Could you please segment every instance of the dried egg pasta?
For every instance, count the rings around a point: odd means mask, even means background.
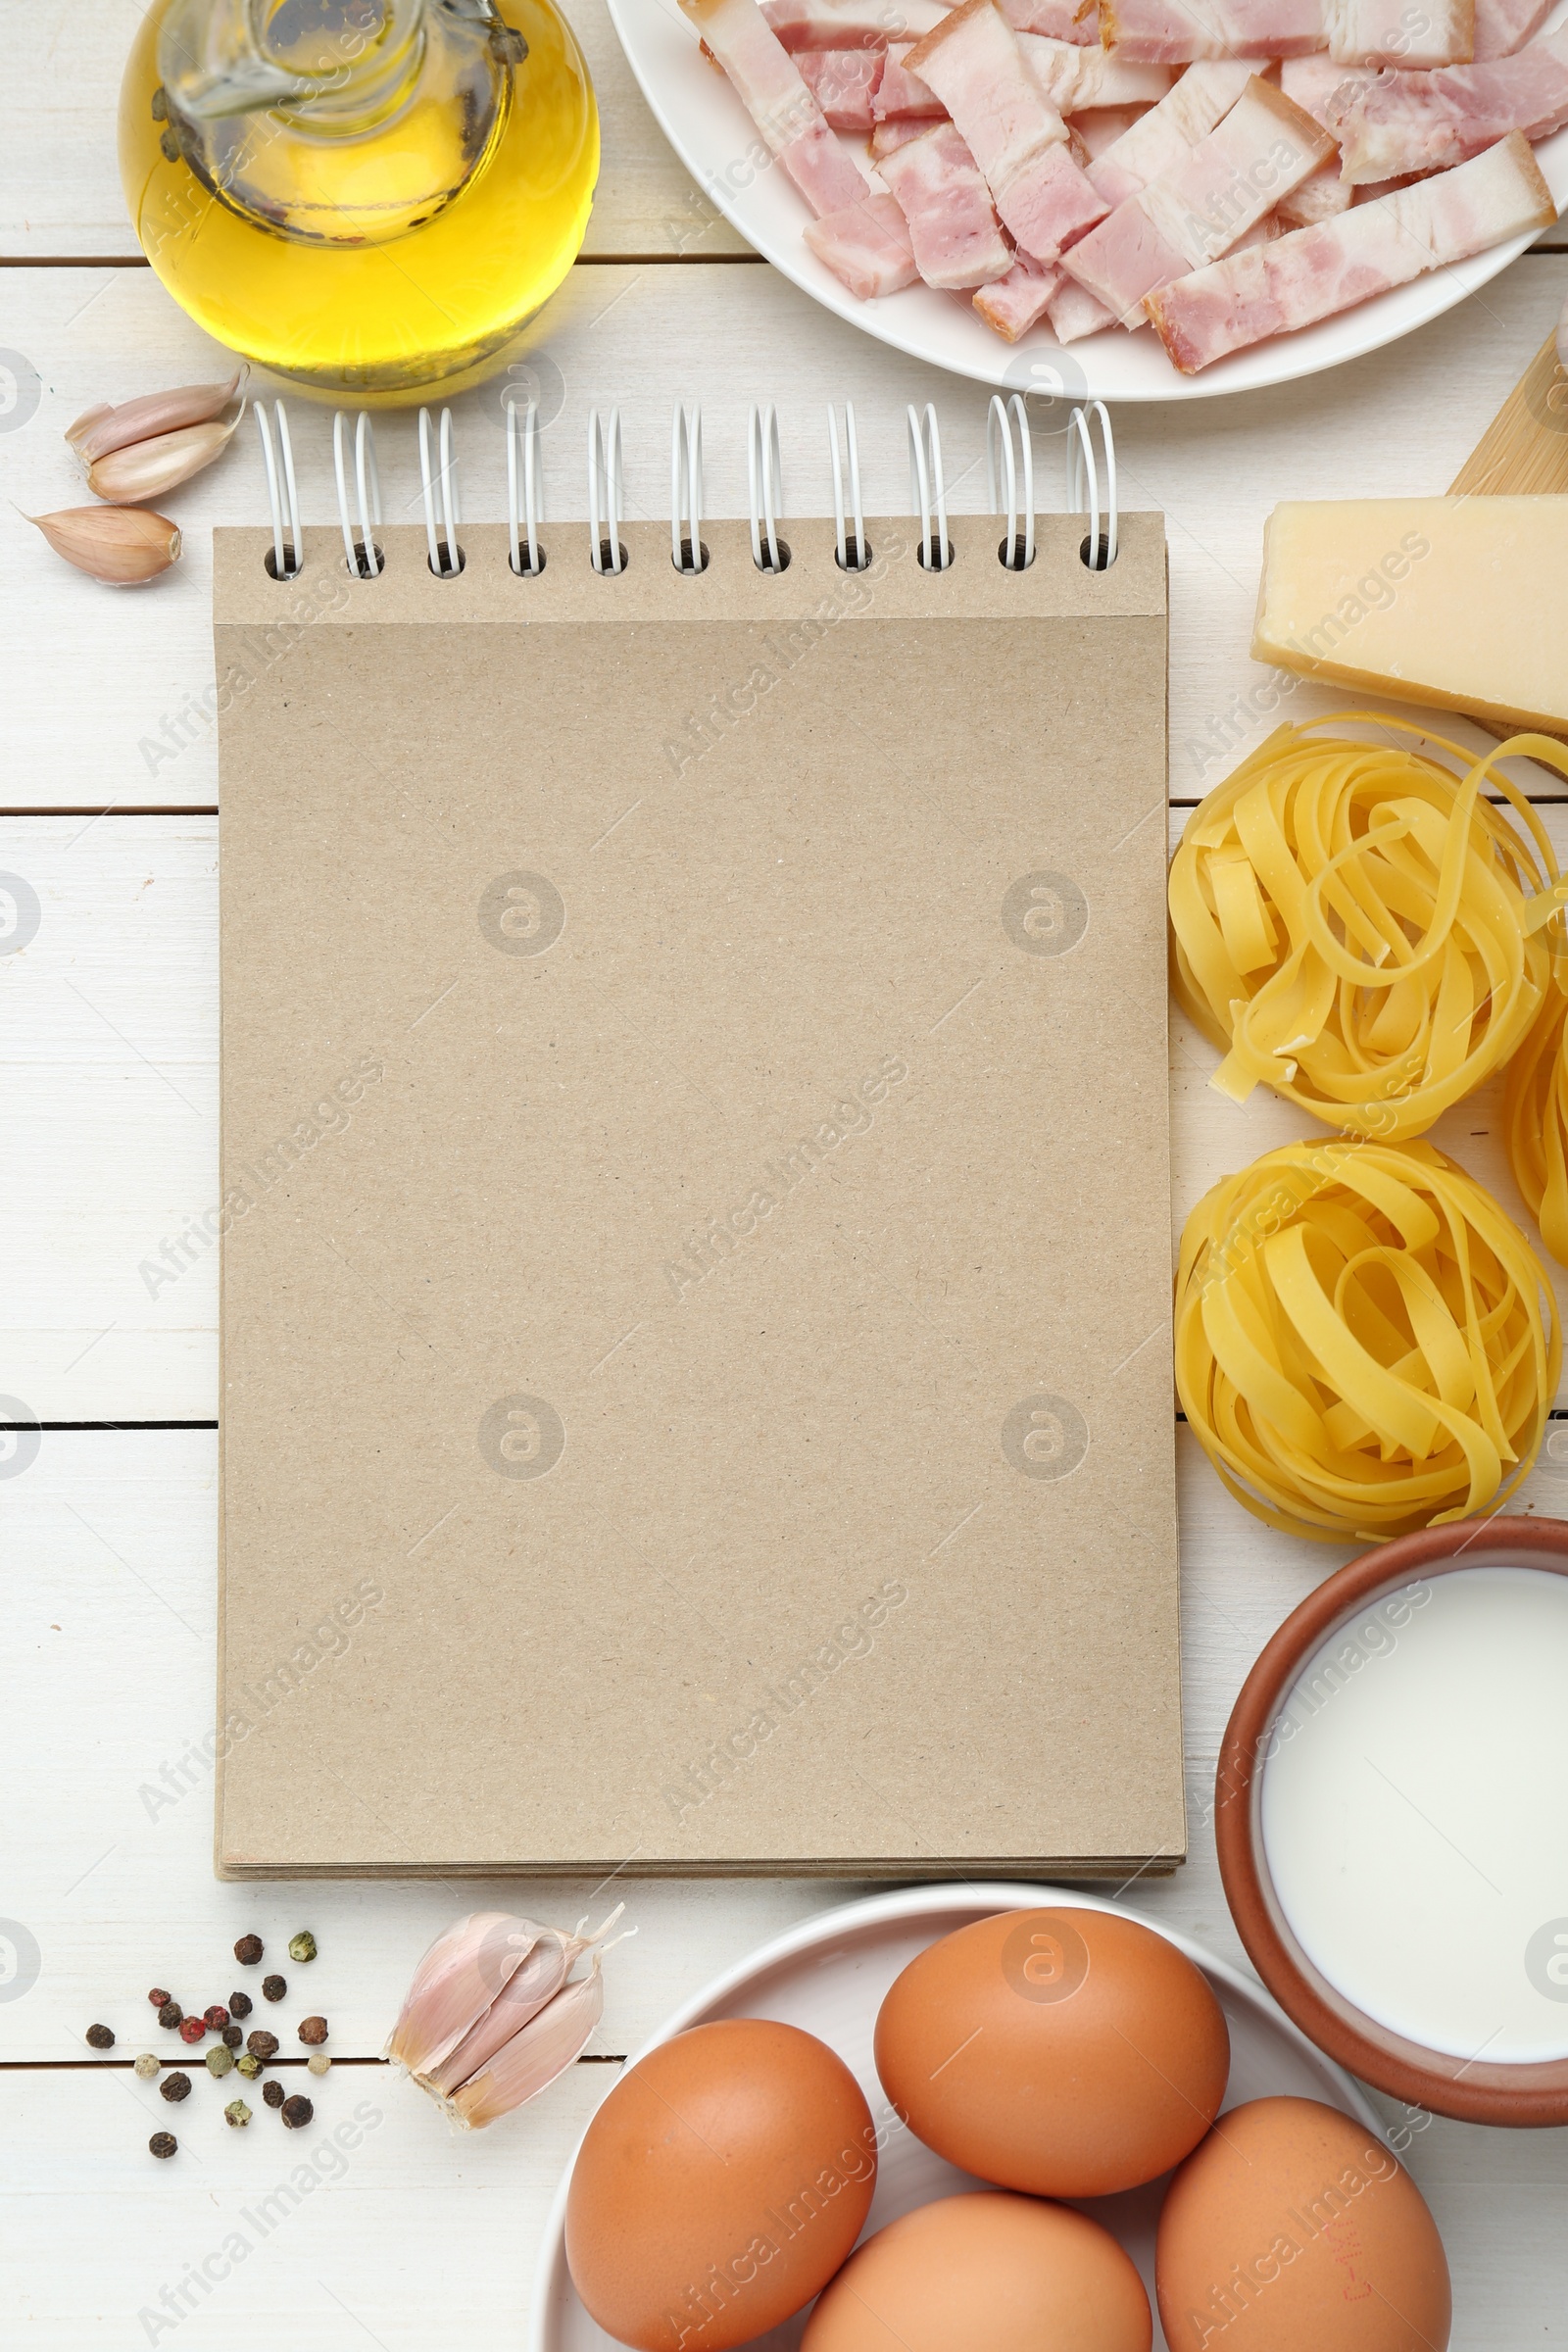
[[[1539,735],[1517,735],[1457,776],[1434,758],[1378,743],[1317,738],[1311,730],[1286,724],[1204,800],[1188,822],[1168,881],[1174,992],[1183,1008],[1225,1057],[1210,1083],[1240,1102],[1259,1081],[1334,1127],[1391,1142],[1416,1136],[1509,1058],[1536,1020],[1548,987],[1547,924],[1559,935],[1564,895],[1553,851],[1534,808],[1495,766],[1512,754],[1545,760],[1568,776],[1564,747]],[[1504,795],[1529,832],[1537,856],[1504,814],[1481,797],[1484,785]],[[1470,755],[1442,738],[1426,737],[1464,765]],[[1421,730],[1382,716],[1374,723],[1419,738]],[[1371,716],[1343,712],[1326,725]]]
[[[1515,1491],[1535,1461],[1556,1391],[1562,1348],[1552,1289],[1530,1244],[1482,1186],[1430,1144],[1383,1145],[1333,1139],[1279,1148],[1213,1187],[1190,1213],[1183,1235],[1175,1301],[1175,1377],[1186,1417],[1228,1490],[1254,1515],[1279,1530],[1324,1542],[1354,1536],[1372,1541],[1494,1508]]]
[[[1505,1124],[1509,1156],[1516,1183],[1538,1223],[1547,1249],[1558,1261],[1568,1266],[1568,1033],[1564,1026],[1568,1016],[1568,974],[1559,967],[1531,1032],[1509,1064],[1505,1102]]]

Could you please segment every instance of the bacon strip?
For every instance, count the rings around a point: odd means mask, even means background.
[[[1050,101],[1063,118],[1097,108],[1155,104],[1169,92],[1173,76],[1170,67],[1130,64],[1100,46],[1076,45],[1024,32],[1017,36],[1025,62]]]
[[[1150,298],[1147,309],[1172,362],[1186,375],[1277,333],[1297,331],[1383,292],[1555,220],[1555,203],[1524,137],[1516,131],[1484,154],[1454,169],[1351,210],[1321,225],[1300,228],[1261,248],[1230,256],[1171,284]]]
[[[879,165],[884,158],[894,153],[902,146],[922,135],[931,125],[928,120],[902,121],[877,122],[871,133],[869,152],[873,164]]]
[[[1017,32],[1027,32],[1083,45],[1099,45],[1100,37],[1098,0],[1001,0],[1003,12]]]
[[[915,281],[918,276],[908,226],[894,197],[886,194],[872,194],[839,212],[807,223],[804,233],[807,244],[858,298],[867,300],[893,293]]]
[[[1004,276],[978,290],[973,297],[974,308],[985,323],[1009,342],[1015,342],[1039,321],[1063,279],[1060,267],[1036,265],[1027,255],[1016,253],[1013,266]]]
[[[914,42],[933,29],[947,12],[941,0],[760,0],[761,12],[783,46],[790,51],[852,48],[884,49],[894,42]]]
[[[1537,33],[1549,11],[1553,0],[1476,0],[1474,62],[1490,62],[1513,54]]]
[[[836,130],[869,132],[874,122],[873,95],[882,75],[887,52],[860,49],[799,52],[796,57],[797,70],[817,102],[829,126]]]
[[[1105,46],[1136,62],[1179,64],[1204,59],[1285,57],[1307,53],[1324,47],[1323,0],[1102,0],[1102,37]]]
[[[1306,114],[1269,84],[1254,76],[1222,122],[1175,167],[1120,206],[1063,257],[1063,267],[1124,323],[1138,321],[1147,296],[1227,252],[1333,153],[1332,139]]]
[[[866,179],[825,122],[820,108],[754,0],[680,0],[681,9],[728,76],[765,142],[819,218],[860,201],[868,191]]]
[[[990,186],[999,214],[1020,248],[1041,264],[1051,264],[1108,210],[1068,150],[1066,126],[1025,65],[1018,38],[994,0],[964,0],[909,54],[905,66],[927,82],[946,106]]]
[[[906,63],[913,42],[891,45],[885,53],[886,62],[873,95],[873,113],[877,122],[941,119],[948,112],[934,92],[919,76],[907,71]]]
[[[1360,90],[1372,78],[1373,69],[1348,68],[1325,52],[1285,61],[1279,67],[1280,84],[1287,96],[1334,135],[1335,126],[1329,116],[1330,104],[1342,89]]]
[[[1211,130],[1241,95],[1254,72],[1249,61],[1209,61],[1196,64],[1177,81],[1173,89],[1120,139],[1089,163],[1086,173],[1109,207],[1118,205],[1179,163]]]
[[[1475,33],[1475,0],[1323,0],[1326,46],[1332,59],[1345,64],[1430,69],[1472,59]]]
[[[1088,289],[1063,273],[1062,282],[1048,304],[1048,317],[1056,341],[1064,346],[1117,323],[1114,317]]]
[[[1452,67],[1430,73],[1398,73],[1348,95],[1340,92],[1330,106],[1330,122],[1341,140],[1344,177],[1354,185],[1403,174],[1445,170],[1477,155],[1513,130],[1534,141],[1568,123],[1568,29],[1538,40],[1517,55],[1489,64]]]
[[[906,220],[916,266],[926,283],[943,290],[966,290],[1001,279],[1013,268],[1015,257],[1004,239],[987,184],[971,152],[952,122],[939,122],[881,161],[881,172]]]

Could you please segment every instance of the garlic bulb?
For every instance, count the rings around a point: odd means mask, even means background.
[[[178,559],[182,540],[177,525],[142,508],[108,506],[61,511],[47,515],[26,517],[38,527],[54,550],[68,562],[105,583],[116,586],[141,584],[158,576]]]
[[[618,1904],[596,1932],[584,1935],[585,1921],[570,1936],[501,1912],[473,1914],[458,1921],[437,1939],[418,1965],[385,2053],[465,2127],[479,2128],[536,2095],[578,2056],[604,2010],[599,1946],[625,1907]],[[593,1954],[587,1975],[573,1980],[570,1972],[585,1952]]]

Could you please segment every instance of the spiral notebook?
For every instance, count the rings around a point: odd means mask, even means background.
[[[220,1875],[529,1873],[1125,1874],[1183,1855],[1173,1451],[1164,928],[1166,588],[1162,518],[1123,514],[1114,563],[1080,514],[1042,514],[1023,569],[1023,523],[929,512],[841,524],[777,516],[763,453],[761,509],[749,521],[620,522],[611,488],[592,524],[395,526],[344,546],[335,530],[217,532],[215,624],[220,717],[223,1233]]]

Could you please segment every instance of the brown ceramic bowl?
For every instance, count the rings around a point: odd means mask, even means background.
[[[1264,1764],[1279,1714],[1306,1664],[1331,1637],[1389,1592],[1452,1569],[1513,1564],[1568,1576],[1568,1522],[1549,1518],[1500,1517],[1424,1530],[1382,1544],[1334,1573],[1290,1616],[1259,1655],[1235,1704],[1223,1742],[1216,1780],[1216,1842],[1224,1887],[1241,1938],[1261,1978],[1287,2014],[1324,2051],[1382,2091],[1435,2113],[1491,2126],[1558,2126],[1568,2123],[1568,2058],[1513,2064],[1461,2060],[1403,2037],[1358,2009],[1322,1975],[1297,1941],[1274,1891],[1262,1839],[1261,1801]]]

